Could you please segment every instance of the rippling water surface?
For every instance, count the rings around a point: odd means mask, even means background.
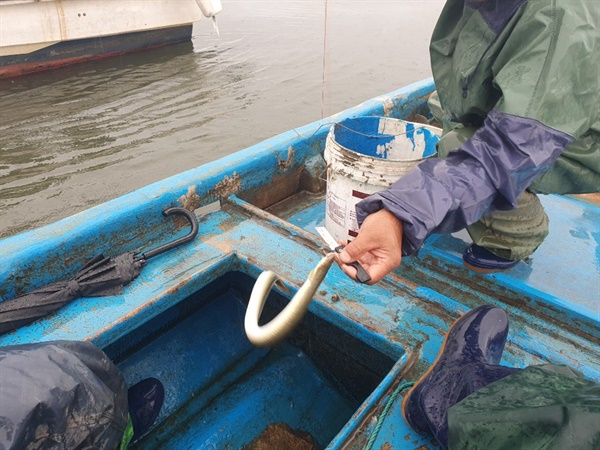
[[[0,82],[0,238],[63,218],[146,185],[242,149],[274,135],[311,122],[362,102],[429,76],[428,41],[444,1],[369,1],[331,0],[327,1],[327,32],[325,37],[325,4],[324,0],[234,1],[222,0],[224,10],[218,17],[219,37],[208,19],[195,24],[192,42],[69,67]]]

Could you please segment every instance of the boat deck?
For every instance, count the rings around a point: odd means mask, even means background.
[[[548,196],[542,199],[551,221],[550,236],[530,260],[503,274],[481,275],[471,273],[462,267],[461,254],[469,239],[462,233],[450,236],[432,236],[416,257],[406,258],[400,268],[379,284],[371,287],[358,284],[348,279],[336,265],[330,270],[310,309],[338,313],[358,324],[364,339],[388,353],[401,348],[403,362],[399,377],[413,381],[435,359],[446,331],[454,319],[470,308],[484,304],[494,304],[506,309],[511,319],[509,339],[503,360],[505,364],[519,367],[547,362],[570,365],[583,372],[586,377],[600,381],[598,329],[598,282],[599,234],[591,233],[600,218],[600,208],[571,199]],[[0,338],[2,345],[18,343],[24,340],[91,339],[104,348],[117,336],[125,335],[159,312],[164,311],[218,277],[233,271],[243,272],[255,278],[265,269],[279,274],[292,293],[302,284],[309,270],[325,252],[313,228],[324,224],[325,208],[323,195],[301,193],[265,211],[232,196],[221,208],[200,218],[200,233],[196,241],[173,252],[168,265],[152,260],[121,298],[89,298],[77,300],[60,314]],[[393,407],[380,433],[379,444],[397,442],[416,447],[433,445],[428,438],[416,434],[402,421],[399,400]],[[110,333],[98,328],[99,314]]]
[[[333,440],[328,448],[363,448],[376,420],[396,385],[417,379],[436,358],[446,332],[455,319],[471,308],[490,303],[506,309],[510,319],[510,332],[502,363],[517,367],[548,362],[573,366],[590,379],[600,381],[600,231],[600,207],[571,197],[543,196],[542,201],[550,219],[550,235],[533,256],[505,274],[477,275],[463,268],[461,255],[469,240],[465,232],[430,237],[416,256],[406,258],[400,267],[375,286],[360,285],[346,277],[338,267],[333,265],[308,310],[328,321],[350,329],[352,335],[398,361],[392,375],[386,377]],[[105,349],[225,275],[239,272],[255,279],[263,270],[273,270],[284,283],[273,290],[290,299],[326,250],[314,229],[325,224],[324,192],[309,193],[300,189],[294,195],[265,209],[260,207],[261,197],[241,199],[235,194],[221,196],[221,200],[199,210],[199,234],[194,241],[151,260],[121,296],[77,299],[54,315],[1,337],[0,345],[61,339],[89,340]],[[179,198],[190,179],[204,179],[195,186],[209,186],[212,191],[229,188],[245,176],[238,165],[237,172],[220,172],[213,166],[203,169],[203,178],[194,172],[177,179],[172,193],[167,193],[165,182],[48,227],[8,240],[4,245],[9,264],[17,264],[18,256],[28,252],[32,256],[17,269],[0,270],[8,299],[15,295],[6,282],[40,271],[35,255],[47,255],[63,234],[77,229],[86,239],[71,238],[61,252],[67,253],[76,248],[81,255],[102,247],[102,241],[114,242],[97,229],[109,212],[118,216],[124,205],[151,203],[155,211],[166,195],[184,205],[195,194],[194,190]],[[402,419],[399,400],[394,403],[372,448],[436,448],[435,442],[412,431]],[[150,222],[134,225],[143,211],[137,209],[114,219],[123,222],[105,233],[119,234],[124,250],[139,247],[155,224]],[[50,257],[45,261],[56,261],[49,272],[31,278],[38,285],[51,281],[60,270],[73,272],[79,262]],[[192,435],[182,439],[176,448],[201,448]],[[164,239],[165,230],[154,231],[154,241]],[[251,161],[246,152],[238,161]],[[282,142],[296,137],[287,135],[278,139]],[[276,165],[285,165],[287,160],[278,158]],[[180,233],[187,233],[182,223]]]

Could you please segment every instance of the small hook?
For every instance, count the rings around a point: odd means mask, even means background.
[[[194,213],[182,207],[172,207],[163,211],[163,216],[169,216],[175,214],[185,216],[188,220],[192,228],[189,234],[166,244],[135,257],[136,260],[145,262],[148,259],[158,255],[190,241],[194,239],[198,232],[198,224]]]

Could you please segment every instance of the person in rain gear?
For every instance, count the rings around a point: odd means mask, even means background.
[[[600,448],[600,384],[586,379],[578,372],[566,366],[547,364],[520,369],[499,365],[509,330],[507,315],[501,308],[486,305],[471,310],[455,321],[446,336],[438,358],[425,374],[416,382],[404,398],[402,408],[404,418],[415,431],[424,434],[432,434],[443,449],[483,449],[488,450],[523,449],[591,450]]]
[[[146,378],[127,389],[123,375],[104,352],[87,341],[51,341],[49,342],[0,347],[0,448],[8,450],[47,449],[68,449],[125,450],[130,442],[134,442],[150,428],[158,416],[164,400],[164,387],[158,379]]]
[[[537,0],[448,0],[433,33],[430,46],[431,66],[437,90],[429,99],[433,116],[443,125],[443,134],[438,146],[438,157],[423,161],[389,188],[364,199],[355,207],[360,228],[355,240],[348,244],[338,257],[338,263],[350,277],[355,278],[356,270],[346,264],[358,260],[369,273],[372,285],[399,265],[402,257],[416,253],[427,236],[433,233],[450,233],[466,228],[474,241],[463,253],[463,263],[471,270],[487,273],[509,269],[534,252],[548,234],[548,219],[535,193],[574,194],[600,192],[599,47],[599,8],[595,1]]]

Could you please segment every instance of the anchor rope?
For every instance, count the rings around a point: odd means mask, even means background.
[[[412,382],[404,382],[397,387],[388,400],[384,408],[377,421],[377,423],[370,436],[366,446],[365,446],[364,450],[371,450],[382,426],[386,416],[400,393],[404,390],[411,387],[416,383]]]

